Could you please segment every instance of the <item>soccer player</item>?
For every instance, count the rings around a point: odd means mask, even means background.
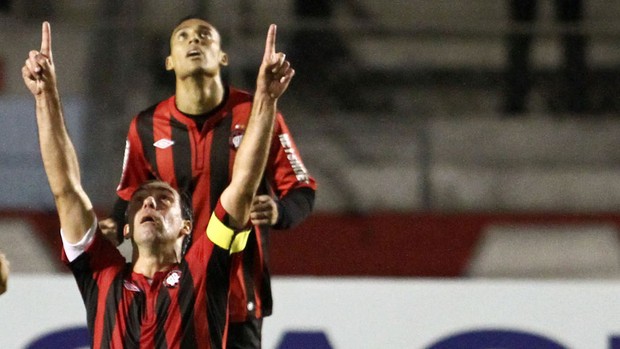
[[[253,107],[251,94],[223,84],[220,70],[229,64],[228,55],[222,50],[220,34],[215,27],[203,19],[190,17],[181,21],[172,32],[170,39],[170,53],[165,62],[166,69],[175,73],[175,95],[144,110],[131,121],[128,132],[122,177],[117,192],[120,199],[115,206],[114,219],[103,220],[100,225],[104,232],[115,232],[115,226],[123,227],[126,202],[143,181],[155,178],[167,182],[190,198],[196,218],[196,240],[204,229],[221,193],[230,180],[231,167],[247,127],[248,118]],[[251,219],[255,226],[243,253],[235,256],[229,307],[231,324],[228,348],[260,348],[262,323],[262,317],[271,314],[272,308],[270,281],[266,258],[269,228],[284,229],[296,225],[311,213],[316,186],[314,179],[308,174],[282,115],[278,113],[265,174],[252,208]],[[123,241],[120,235],[116,243]]]
[[[191,219],[184,219],[182,199],[176,190],[164,181],[147,181],[135,190],[128,204],[127,221],[122,234],[131,241],[133,248],[132,262],[127,265],[116,247],[101,234],[90,200],[82,187],[77,156],[66,129],[55,75],[50,25],[43,22],[41,51],[31,51],[22,70],[24,82],[35,98],[36,115],[42,159],[60,219],[63,244],[63,257],[74,274],[86,307],[88,325],[92,336],[92,348],[219,348],[224,346],[226,337],[226,315],[231,255],[243,249],[249,236],[250,209],[266,163],[275,120],[278,99],[286,89],[294,73],[283,53],[275,53],[276,26],[271,24],[266,40],[265,51],[259,71],[254,102],[244,138],[237,152],[229,185],[224,189],[202,234],[207,236],[196,240],[180,259],[178,249],[184,239],[192,233]]]
[[[8,287],[8,279],[10,270],[9,267],[9,262],[6,258],[6,256],[2,253],[0,253],[0,295],[6,292]]]

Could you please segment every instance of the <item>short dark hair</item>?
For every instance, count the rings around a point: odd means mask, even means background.
[[[203,21],[211,25],[217,32],[220,36],[220,45],[223,47],[224,43],[221,37],[221,34],[218,28],[210,21],[204,17],[199,15],[190,14],[190,15],[185,16],[178,20],[172,29],[169,33],[172,35],[177,27],[185,21],[194,19]],[[169,45],[168,44],[170,50],[170,43]],[[171,40],[172,36],[170,36]]]
[[[193,229],[193,222],[194,220],[192,200],[192,196],[188,190],[181,191],[179,194],[181,206],[181,210],[183,219],[190,221],[192,224],[192,231]],[[184,256],[191,245],[193,240],[191,231],[190,234],[186,235],[183,240],[181,251],[181,256]]]

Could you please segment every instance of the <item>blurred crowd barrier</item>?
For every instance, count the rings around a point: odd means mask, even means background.
[[[561,349],[616,349],[620,339],[616,318],[620,304],[617,295],[620,290],[617,282],[596,282],[512,280],[411,280],[376,278],[355,278],[275,277],[272,283],[275,301],[274,314],[264,320],[263,347],[271,349],[306,348],[340,349],[375,348],[455,349],[518,348]],[[0,318],[11,320],[10,325],[0,328],[0,346],[9,349],[81,348],[89,346],[84,309],[75,281],[69,276],[18,275],[14,280],[7,293],[0,297]],[[46,287],[44,299],[38,291],[42,284]]]

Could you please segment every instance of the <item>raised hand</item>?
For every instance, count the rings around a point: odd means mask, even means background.
[[[274,99],[279,98],[287,88],[291,80],[296,71],[291,67],[290,62],[286,60],[286,55],[281,52],[276,52],[276,30],[277,28],[275,24],[271,24],[269,28],[266,40],[265,49],[257,80],[257,94],[264,93]]]
[[[29,54],[22,69],[22,76],[26,85],[33,95],[37,96],[41,94],[45,91],[53,91],[56,87],[56,78],[52,52],[51,31],[49,22],[43,22],[42,27],[42,38],[40,51],[32,50]]]

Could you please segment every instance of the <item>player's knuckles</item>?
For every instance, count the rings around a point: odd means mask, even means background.
[[[277,62],[266,62],[266,64],[264,66],[264,71],[269,73],[273,73],[276,68],[277,70],[277,66],[278,68]]]
[[[36,62],[36,63],[44,69],[47,70],[51,69],[50,68],[49,60],[44,56],[38,56]]]
[[[30,77],[31,76],[31,72],[28,66],[27,65],[26,63],[22,68],[22,76],[26,77]]]
[[[35,74],[35,63],[34,65],[31,61],[27,60],[24,67],[27,71],[29,75],[34,76]]]
[[[289,71],[289,66],[287,65],[284,65],[280,66],[277,72],[277,74],[282,75],[287,75],[288,69]]]

